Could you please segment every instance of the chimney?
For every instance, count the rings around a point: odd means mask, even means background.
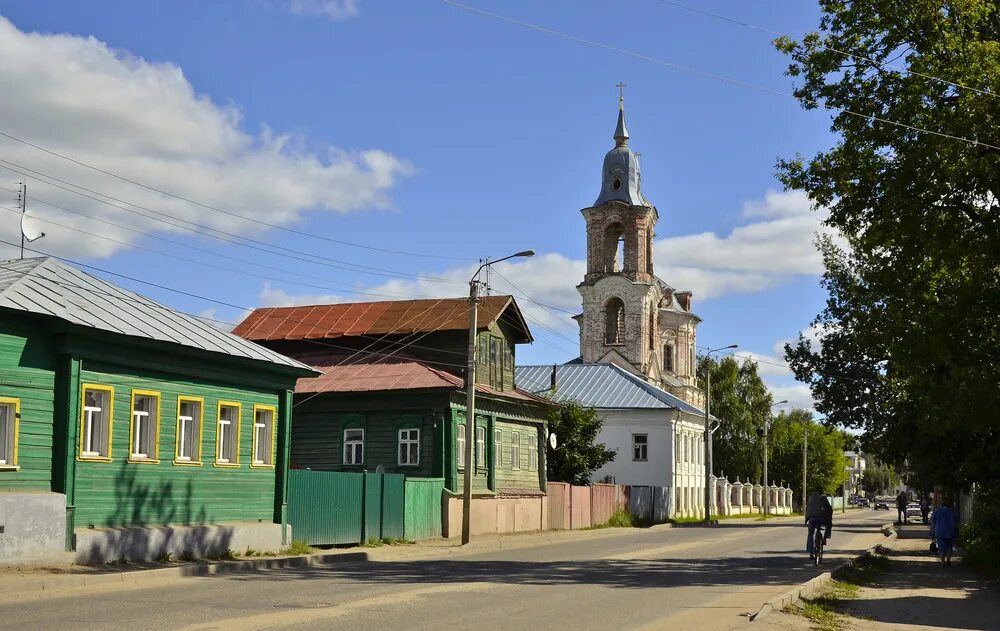
[[[557,385],[557,368],[556,364],[552,364],[552,370],[550,380],[550,390],[555,392]]]

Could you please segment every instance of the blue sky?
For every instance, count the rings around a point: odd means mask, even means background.
[[[243,315],[238,306],[367,299],[375,296],[462,295],[472,261],[531,247],[539,257],[498,270],[531,297],[564,310],[577,310],[585,241],[581,210],[598,195],[602,156],[612,145],[619,81],[626,81],[626,110],[632,148],[642,154],[644,193],[658,208],[656,272],[677,289],[694,289],[696,311],[703,317],[699,345],[739,343],[742,350],[775,359],[775,344],[798,335],[824,303],[811,239],[820,225],[800,194],[783,192],[773,173],[776,158],[812,154],[830,144],[828,112],[803,112],[793,99],[746,89],[490,18],[435,0],[248,0],[244,2],[0,2],[0,90],[0,131],[145,184],[260,221],[338,240],[441,257],[409,256],[352,247],[270,228],[143,189],[0,137],[0,166],[33,171],[0,171],[0,187],[28,181],[30,209],[49,224],[37,248],[236,306],[226,306],[125,281],[113,280],[183,310],[231,321]],[[774,90],[790,91],[786,59],[774,51],[767,34],[678,8],[660,0],[589,1],[465,0],[469,5],[536,25]],[[819,13],[813,3],[793,0],[763,3],[689,0],[700,8],[795,36],[815,27]],[[537,343],[518,352],[520,363],[551,363],[575,357],[577,332],[563,314],[522,303],[532,316]],[[161,219],[189,221],[286,249],[280,256],[199,235],[54,186],[48,175],[135,205]],[[778,397],[808,405],[808,393],[779,366],[760,365]],[[17,234],[15,214],[5,213],[3,240]],[[377,275],[346,268],[330,259],[386,270]],[[43,202],[104,219],[102,224]],[[495,277],[497,291],[510,289]]]

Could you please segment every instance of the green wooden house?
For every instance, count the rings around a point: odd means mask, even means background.
[[[72,551],[79,562],[154,558],[166,553],[214,554],[248,545],[260,549],[277,549],[290,533],[283,527],[292,393],[297,378],[317,374],[307,366],[62,263],[51,257],[0,263],[0,521],[0,561],[47,557],[58,551]]]
[[[319,377],[299,379],[295,393],[295,421],[291,442],[291,467],[338,471],[382,471],[416,477],[443,478],[447,490],[458,493],[462,486],[467,411],[464,385],[468,342],[469,304],[465,298],[394,301],[259,309],[252,312],[233,332],[309,365],[322,373]],[[509,295],[480,298],[477,339],[476,410],[473,456],[473,489],[480,496],[544,496],[546,420],[552,402],[515,387],[514,374],[515,345],[531,342],[531,334],[515,301]]]

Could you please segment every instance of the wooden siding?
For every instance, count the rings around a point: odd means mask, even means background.
[[[499,325],[492,323],[488,329],[477,334],[476,360],[476,382],[502,391],[514,389],[514,371],[516,347],[505,334]],[[498,354],[494,362],[491,351],[491,345],[496,345]]]
[[[540,438],[538,424],[498,419],[494,427],[502,432],[500,466],[496,467],[495,473],[497,490],[512,489],[542,489],[541,471],[544,471],[543,448]],[[512,460],[513,444],[512,439],[515,432],[519,433],[520,441],[520,465],[519,469],[514,469]],[[534,469],[530,468],[529,446],[533,440],[538,448],[537,465]]]
[[[330,400],[336,396],[320,396],[295,408],[291,442],[291,468],[337,471],[374,471],[381,465],[385,473],[399,473],[414,477],[435,477],[440,475],[440,445],[435,420],[441,414],[425,409],[400,408],[395,410],[390,409],[394,403],[405,405],[405,399],[391,396],[385,397],[385,409],[374,411],[359,405],[357,411],[347,410],[331,411]],[[420,456],[418,466],[398,465],[398,430],[415,427],[420,430]],[[363,459],[361,465],[345,465],[343,461],[343,434],[345,428],[361,428],[365,429]]]
[[[190,524],[250,521],[272,522],[275,517],[275,467],[251,466],[254,405],[279,407],[279,391],[250,390],[219,383],[197,382],[171,375],[85,362],[80,382],[114,387],[114,412],[110,463],[81,459],[77,450],[76,475],[76,527],[127,525]],[[160,392],[159,440],[158,463],[129,462],[132,389]],[[201,465],[175,464],[179,396],[202,398]],[[220,400],[241,404],[238,445],[239,463],[235,466],[216,466],[218,406]],[[276,411],[274,421],[276,434],[281,418]],[[272,437],[272,448],[277,449],[277,441]]]
[[[0,322],[0,397],[17,398],[20,403],[20,418],[18,422],[17,449],[17,470],[0,470],[0,491],[36,490],[47,491],[52,490],[54,405],[55,373],[51,348],[32,328],[3,318]]]

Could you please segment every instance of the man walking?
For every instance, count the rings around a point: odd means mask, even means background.
[[[903,491],[900,491],[896,498],[897,510],[898,513],[897,518],[897,524],[901,524],[908,523],[908,519],[906,511],[908,500],[907,494]]]

